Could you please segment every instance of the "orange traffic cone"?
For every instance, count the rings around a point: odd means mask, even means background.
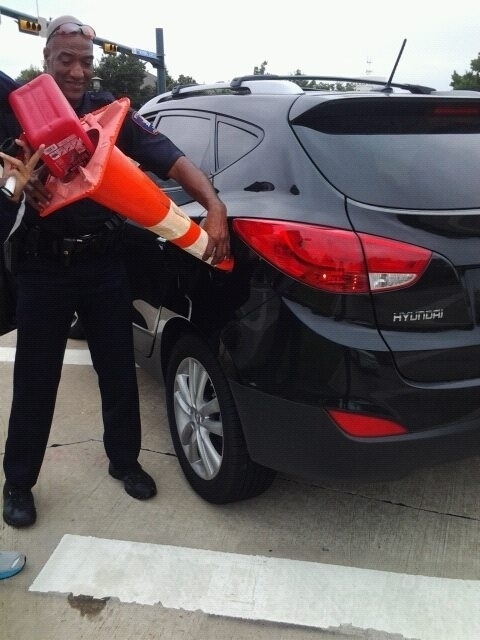
[[[79,121],[86,132],[94,147],[94,151],[88,163],[83,167],[78,167],[74,174],[70,174],[65,180],[49,174],[46,185],[52,196],[49,205],[39,214],[43,217],[49,215],[58,209],[84,198],[98,199],[93,196],[101,187],[104,176],[108,169],[108,163],[111,155],[120,129],[130,105],[129,98],[122,98],[92,113],[86,115]],[[129,204],[119,200],[115,207],[110,207],[119,213],[123,214],[123,205]],[[133,161],[129,160],[128,168],[136,168]],[[129,175],[122,175],[123,180],[129,181]],[[136,220],[142,224],[142,220]]]
[[[58,209],[83,198],[90,198],[147,228],[158,235],[165,238],[196,257],[202,259],[209,242],[208,234],[188,216],[129,158],[114,146],[121,126],[130,106],[129,98],[122,98],[80,119],[76,118],[92,143],[91,147],[94,151],[85,166],[77,166],[74,172],[66,172],[63,176],[51,175],[47,178],[46,186],[52,194],[52,199],[40,215],[45,217]],[[232,270],[234,261],[229,259],[214,266],[224,270]],[[69,106],[64,96],[60,91],[61,99]],[[29,136],[26,130],[27,140]]]

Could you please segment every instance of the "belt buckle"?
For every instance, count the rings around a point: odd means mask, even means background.
[[[83,242],[78,238],[74,238],[64,237],[59,241],[60,249],[60,253],[63,264],[67,267],[70,263],[71,257],[74,254],[79,242]]]

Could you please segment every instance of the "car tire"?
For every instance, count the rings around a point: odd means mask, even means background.
[[[220,504],[238,501],[259,495],[269,487],[276,475],[274,471],[257,464],[249,457],[239,418],[227,380],[216,358],[206,344],[193,334],[182,336],[173,349],[169,360],[166,377],[166,403],[171,436],[178,459],[184,474],[194,491],[209,503]]]

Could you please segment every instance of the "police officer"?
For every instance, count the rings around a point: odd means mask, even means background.
[[[0,168],[0,206],[4,215],[17,210],[24,186],[28,180],[40,157],[44,149],[43,145],[33,155],[24,142],[17,140],[18,144],[23,147],[24,161],[18,159],[1,153],[0,158],[3,162]],[[5,579],[13,576],[20,572],[25,566],[26,558],[25,554],[15,551],[8,551],[2,550],[0,553],[0,579]],[[8,180],[14,178],[13,184]]]
[[[108,474],[122,482],[127,493],[136,499],[146,499],[156,494],[155,482],[138,463],[141,441],[138,392],[133,347],[131,307],[127,278],[119,247],[120,216],[91,200],[83,199],[42,218],[37,214],[49,202],[49,194],[43,185],[41,172],[36,172],[25,187],[27,203],[20,234],[21,251],[17,269],[17,340],[12,404],[4,460],[5,476],[3,518],[11,526],[27,526],[35,523],[36,513],[32,490],[38,477],[47,445],[70,324],[75,310],[79,316],[86,335],[101,394],[105,449],[109,460]],[[213,265],[230,254],[226,209],[204,173],[194,166],[170,140],[152,129],[148,123],[132,111],[125,119],[116,143],[120,150],[137,161],[144,170],[153,172],[163,179],[173,178],[208,211],[204,228],[210,238],[204,259],[211,257]],[[45,69],[52,76],[79,117],[99,107],[95,95],[86,91],[93,74],[93,29],[73,16],[62,16],[49,23],[44,53]],[[65,259],[64,246],[70,247]]]

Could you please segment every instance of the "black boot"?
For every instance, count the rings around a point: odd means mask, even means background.
[[[7,481],[4,486],[3,491],[4,502],[3,507],[3,518],[7,525],[18,527],[25,527],[34,524],[36,520],[36,512],[33,495],[30,489],[23,489],[13,486]]]
[[[143,470],[139,463],[130,470],[123,472],[117,471],[110,462],[108,472],[114,478],[123,481],[125,490],[130,496],[140,500],[147,499],[156,495],[157,491],[155,482],[151,476]]]

